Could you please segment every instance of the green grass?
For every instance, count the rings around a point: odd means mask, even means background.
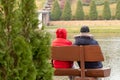
[[[119,37],[120,35],[120,25],[119,27],[109,26],[111,27],[107,26],[103,27],[104,26],[99,27],[101,26],[97,26],[95,27],[90,27],[90,33],[94,35],[95,38],[106,37]],[[65,26],[63,27],[67,30],[68,34],[68,39],[72,40],[73,41],[75,35],[78,35],[80,30],[80,27],[73,27],[69,26]],[[52,36],[52,39],[56,38],[55,37],[55,30],[60,27],[54,26],[48,26],[50,27],[46,27],[45,30],[49,31]]]
[[[105,27],[101,26],[97,26],[95,27],[90,27],[91,32],[94,33],[120,33],[120,26],[116,27],[112,26],[103,26]],[[66,30],[70,33],[75,33],[79,32],[80,27],[78,26],[79,27],[75,26],[77,27],[67,26],[62,26],[66,29],[68,29]],[[54,30],[60,27],[54,26],[50,26],[45,28],[48,30]]]
[[[120,33],[120,27],[118,28],[117,26],[116,28],[110,27],[102,27],[96,26],[98,27],[90,27],[91,32],[94,33]],[[79,27],[74,27],[76,28],[67,28],[68,30],[68,32],[78,32],[79,31]]]

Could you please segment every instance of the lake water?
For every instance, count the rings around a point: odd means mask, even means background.
[[[100,38],[102,39],[98,38],[97,40],[99,43],[103,52],[105,59],[105,61],[103,63],[105,67],[110,67],[111,69],[111,73],[110,77],[105,79],[106,80],[120,80],[120,37],[113,37],[111,38]]]
[[[120,37],[110,37],[108,38],[96,38],[96,39],[99,43],[99,44],[101,47],[102,51],[104,55],[105,61],[103,63],[104,67],[110,67],[111,68],[111,72],[110,77],[105,78],[102,80],[120,80]],[[66,77],[55,77],[55,79],[53,80],[70,80]]]

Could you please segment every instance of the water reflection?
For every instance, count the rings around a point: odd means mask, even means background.
[[[105,79],[106,80],[120,80],[120,37],[116,37],[112,38],[106,38],[102,39],[104,38],[100,39],[100,38],[96,40],[99,42],[99,43],[104,54],[105,60],[103,63],[105,67],[111,67],[111,73],[110,77]]]

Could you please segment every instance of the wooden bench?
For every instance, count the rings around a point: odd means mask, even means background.
[[[65,69],[61,69],[59,68],[55,69],[54,74],[54,75],[59,76],[80,76],[80,78],[75,78],[75,80],[96,80],[96,78],[101,77],[103,78],[106,77],[110,76],[110,73],[111,69],[110,68],[106,68],[92,69],[85,69],[85,63],[86,61],[90,62],[97,61],[104,61],[104,59],[101,49],[98,45],[94,46],[96,45],[89,45],[85,46],[64,46],[60,47],[60,46],[55,47],[51,47],[51,56],[53,60],[68,61],[80,61],[81,68],[77,69],[69,68]]]

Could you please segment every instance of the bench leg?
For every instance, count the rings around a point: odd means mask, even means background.
[[[74,77],[72,76],[68,76],[69,78],[69,80],[73,80]]]
[[[83,79],[79,77],[75,77],[74,80],[97,80],[97,78],[90,77],[86,77]]]

